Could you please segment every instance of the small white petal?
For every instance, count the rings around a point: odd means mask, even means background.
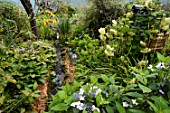
[[[98,88],[98,86],[93,86],[93,90],[94,89]]]
[[[95,105],[92,105],[91,109],[93,110],[91,111],[98,110],[96,111],[100,112],[99,108],[95,107]]]
[[[161,62],[159,63],[155,66],[155,67],[159,69],[165,68],[164,64],[165,63]]]
[[[162,94],[164,94],[164,93],[160,88],[159,92]]]
[[[138,104],[135,99],[132,99],[132,104],[137,105],[138,105]]]
[[[99,93],[103,92],[101,91],[103,90],[99,89],[96,91],[96,95]]]
[[[84,97],[82,96],[80,96],[80,100],[84,100]]]
[[[80,95],[84,94],[85,91],[81,88],[80,89],[80,93],[78,94],[82,94]]]
[[[123,107],[129,107],[129,104],[127,102],[123,102]]]
[[[80,104],[80,101],[76,102],[74,102],[70,105],[74,107]]]

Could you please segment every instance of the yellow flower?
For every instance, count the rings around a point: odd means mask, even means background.
[[[101,35],[104,35],[105,33],[105,28],[101,28],[98,30]]]
[[[52,20],[52,22],[56,25],[58,25],[58,22],[56,20]]]
[[[51,13],[53,12],[47,11],[47,13],[53,17],[55,17],[55,14]]]
[[[44,22],[44,26],[46,26],[48,21],[47,19],[44,19],[43,24]]]

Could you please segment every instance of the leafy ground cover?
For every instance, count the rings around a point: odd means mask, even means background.
[[[113,1],[106,2],[90,1],[90,7],[77,9],[61,2],[57,1],[59,5],[56,7],[52,6],[45,8],[40,5],[41,10],[38,10],[36,15],[37,27],[40,37],[37,39],[31,31],[29,24],[29,20],[22,8],[13,5],[7,2],[1,2],[3,7],[0,8],[1,15],[0,16],[0,91],[0,112],[5,113],[30,113],[34,112],[43,113],[146,113],[150,112],[161,113],[170,113],[170,60],[169,53],[170,49],[169,28],[169,18],[161,8],[161,2],[149,0],[146,2],[142,0],[138,0],[133,3],[129,2],[123,6],[119,2]],[[148,45],[149,40],[161,40],[166,39],[165,47],[160,51],[155,50]],[[64,71],[64,77],[57,76],[59,70],[55,70],[58,60],[62,57],[61,67],[60,71]],[[133,4],[138,4],[139,7],[138,12],[132,11]],[[56,41],[60,45],[61,57],[58,53],[59,45],[55,45]],[[60,85],[58,85],[59,79],[64,79]],[[113,8],[109,5],[113,3],[116,7]],[[94,26],[96,22],[101,24]],[[98,15],[94,18],[92,14]],[[145,8],[148,10],[141,10]],[[59,39],[57,38],[59,33]],[[83,13],[83,11],[88,13]]]

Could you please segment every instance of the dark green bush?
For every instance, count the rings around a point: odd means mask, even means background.
[[[87,10],[86,15],[86,20],[87,28],[89,29],[89,33],[91,34],[94,33],[97,37],[98,35],[98,29],[101,27],[103,27],[108,24],[111,24],[112,20],[117,19],[117,18],[122,16],[124,13],[123,6],[120,0],[90,0],[91,2],[90,1],[90,6]]]

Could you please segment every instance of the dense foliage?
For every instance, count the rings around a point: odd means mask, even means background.
[[[0,84],[0,95],[1,93],[0,100],[1,100],[0,107],[3,113],[4,112],[11,112],[9,111],[17,112],[21,110],[21,109],[25,109],[27,112],[34,104],[34,98],[39,96],[39,91],[35,90],[40,82],[44,83],[49,76],[50,76],[51,72],[54,68],[56,60],[55,48],[51,45],[49,45],[49,42],[41,41],[31,42],[33,41],[27,41],[29,42],[25,42],[18,44],[20,45],[11,45],[10,49],[2,45],[0,49],[6,49],[6,51],[3,51],[3,56],[0,57],[0,76],[1,79]]]
[[[152,0],[145,1],[139,0],[122,5],[120,1],[116,0],[89,0],[89,7],[78,7],[77,9],[59,0],[51,1],[44,1],[36,0],[37,9],[35,18],[37,22],[37,29],[40,36],[37,40],[32,32],[28,23],[28,18],[23,9],[7,2],[0,2],[3,4],[0,8],[0,29],[0,112],[5,113],[43,112],[48,113],[146,113],[150,112],[161,113],[170,113],[170,59],[169,55],[170,47],[169,29],[170,21],[166,11],[162,10],[162,6],[159,0],[154,1]],[[43,108],[41,111],[36,111],[36,104],[42,104],[38,102],[39,97],[43,103],[43,107],[47,105],[47,109]],[[60,84],[61,88],[57,84],[58,80],[65,78],[64,82]],[[42,90],[39,90],[42,84],[50,84]],[[165,45],[157,46],[161,40],[165,41]],[[153,39],[156,44],[154,48],[150,46]],[[41,97],[41,92],[45,92],[48,96]],[[64,77],[61,73],[55,73],[59,71],[64,71]],[[162,47],[158,52],[156,47]],[[56,47],[53,46],[57,41]],[[63,62],[60,61],[62,56]],[[55,70],[55,69],[62,68],[63,69]],[[63,76],[55,76],[60,74]],[[57,67],[56,64],[61,66]]]

